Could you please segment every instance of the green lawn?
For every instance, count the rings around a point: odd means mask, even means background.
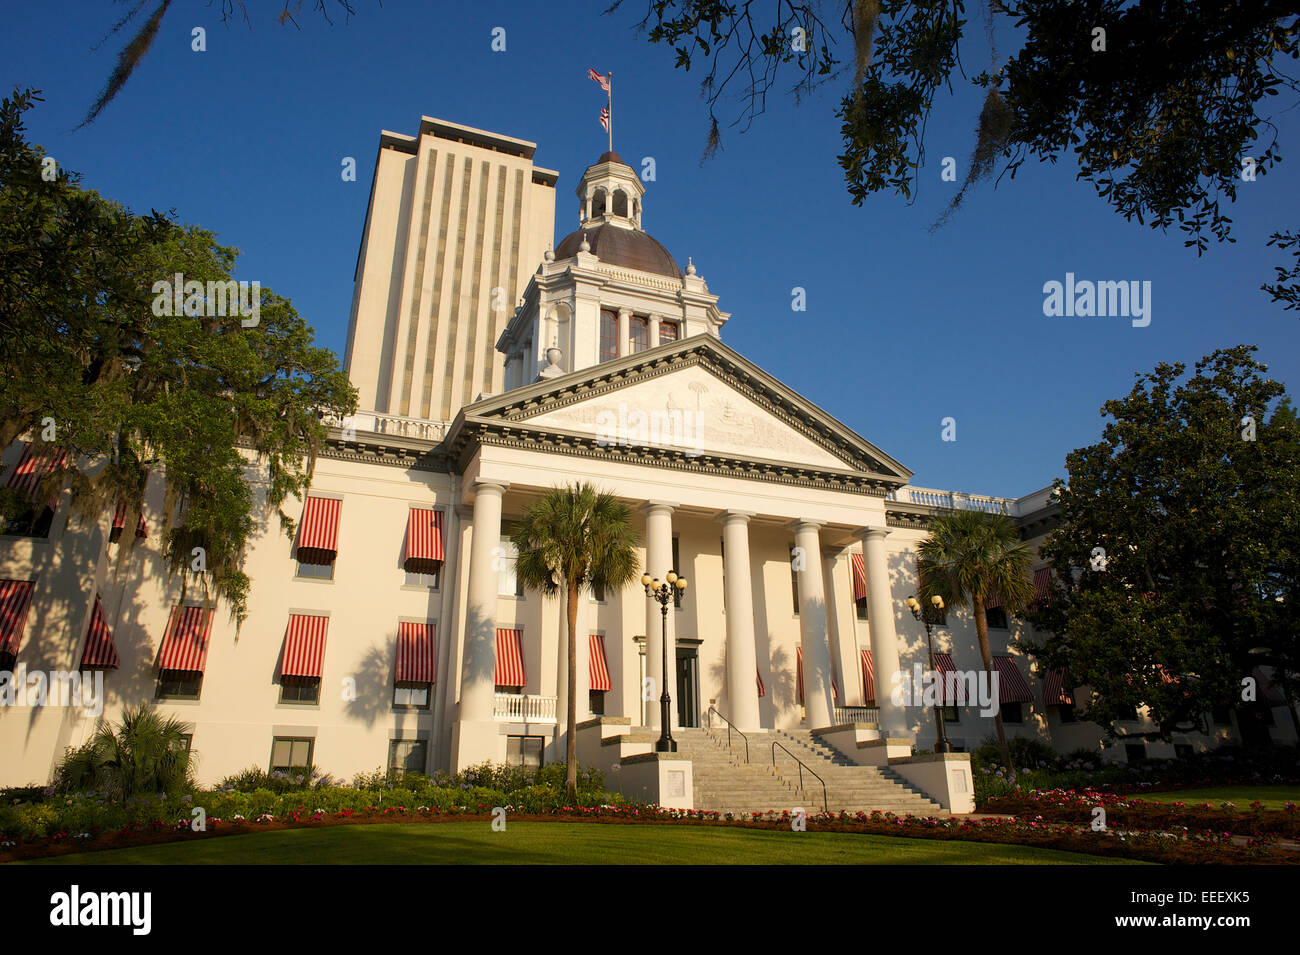
[[[1300,786],[1290,785],[1244,785],[1240,786],[1211,787],[1163,792],[1133,793],[1135,797],[1157,802],[1182,802],[1193,805],[1209,802],[1217,806],[1225,801],[1234,803],[1238,811],[1248,810],[1252,802],[1259,801],[1267,809],[1283,809],[1288,801],[1300,805]]]
[[[852,834],[594,823],[509,823],[506,832],[494,832],[487,821],[428,824],[338,826],[324,829],[296,829],[62,856],[32,864],[92,865],[191,864],[912,864],[1120,864],[1124,861],[1060,851],[1004,845]]]

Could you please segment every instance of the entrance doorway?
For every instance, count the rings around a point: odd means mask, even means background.
[[[678,722],[682,728],[699,727],[699,699],[698,654],[694,647],[679,647],[677,649],[677,669],[676,694]]]

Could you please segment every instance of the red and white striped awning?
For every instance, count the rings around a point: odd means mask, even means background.
[[[1050,583],[1052,572],[1050,568],[1041,568],[1034,571],[1033,582],[1035,593],[1035,599],[1038,601],[1047,602],[1050,598]]]
[[[598,634],[589,634],[589,668],[590,690],[595,691],[612,691],[612,682],[608,667],[603,636]]]
[[[443,527],[442,511],[437,509],[413,508],[409,511],[406,545],[404,557],[404,567],[408,572],[427,573],[436,572],[444,560]]]
[[[112,633],[105,620],[100,596],[96,594],[92,615],[80,664],[81,668],[105,668],[114,669],[119,668],[120,662],[114,643]]]
[[[0,580],[0,653],[17,654],[22,640],[26,620],[34,589],[34,581]]]
[[[342,500],[309,496],[305,503],[299,531],[297,560],[307,563],[328,563],[334,559],[337,553],[337,539]]]
[[[213,615],[213,611],[200,607],[187,607],[177,606],[172,610],[157,665],[159,669],[203,672],[205,664]]]
[[[1067,687],[1068,676],[1066,670],[1048,670],[1045,676],[1044,704],[1048,706],[1055,705],[1073,705],[1073,686]]]
[[[756,676],[758,695],[761,698],[766,696],[766,692],[764,683],[762,679],[761,675],[756,666]]]
[[[21,457],[7,483],[8,487],[26,495],[31,498],[37,493],[40,483],[55,470],[64,466],[66,462],[66,451],[56,448],[35,451],[30,443],[25,443]]]
[[[993,591],[987,598],[984,605],[986,609],[996,609],[1001,607],[1002,603],[1000,595]]]
[[[290,614],[283,647],[280,670],[281,676],[316,678],[321,678],[329,620],[329,616],[308,614]]]
[[[854,601],[861,600],[867,598],[867,583],[864,554],[854,553],[851,556]]]
[[[966,704],[965,693],[965,683],[958,680],[955,685],[955,701],[948,701],[945,694],[946,686],[946,674],[957,673],[957,669],[949,653],[934,653],[935,665],[940,674],[945,677],[940,686],[939,698],[943,701],[943,705],[962,705]]]
[[[399,622],[396,649],[395,683],[436,683],[435,628],[432,622]]]
[[[110,540],[115,541],[119,538],[125,523],[126,505],[120,502],[116,507],[113,519]],[[135,534],[137,538],[146,539],[148,535],[147,527],[142,510],[138,516]]]
[[[501,686],[522,687],[527,684],[522,650],[522,631],[518,629],[509,629],[497,628],[496,636],[495,684]]]
[[[1025,703],[1034,701],[1032,691],[1012,656],[1005,655],[994,655],[991,660],[999,678],[999,703]]]
[[[871,650],[866,649],[860,650],[865,698],[868,705],[875,705],[875,680],[874,667]]]
[[[798,702],[803,705],[804,699],[803,685],[804,679],[803,654],[802,646],[796,648],[797,650],[797,676]],[[833,675],[831,679],[833,699],[838,700],[838,687]]]

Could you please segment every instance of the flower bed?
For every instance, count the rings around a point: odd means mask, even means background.
[[[1087,827],[1038,819],[967,819],[901,816],[877,811],[870,813],[819,813],[805,817],[808,831],[999,843],[1167,863],[1192,864],[1300,864],[1300,853],[1277,845],[1274,837],[1264,835],[1241,846],[1223,831],[1161,832],[1110,827],[1101,833]],[[0,862],[97,849],[125,848],[166,842],[296,828],[385,823],[425,823],[478,820],[488,824],[492,818],[490,805],[443,808],[369,805],[359,810],[341,809],[333,813],[298,805],[280,817],[267,813],[255,819],[209,817],[207,831],[193,832],[185,818],[171,824],[158,820],[145,825],[130,823],[117,830],[93,830],[70,837],[63,831],[32,840],[8,840],[0,846]],[[787,809],[742,818],[718,812],[631,805],[562,806],[549,813],[518,812],[506,805],[511,821],[717,826],[790,831],[792,818]]]
[[[987,800],[984,808],[991,812],[1031,815],[1051,821],[1091,826],[1094,807],[1103,807],[1107,826],[1147,830],[1181,828],[1230,832],[1239,835],[1283,837],[1300,840],[1300,812],[1294,802],[1279,810],[1267,810],[1258,801],[1241,808],[1228,801],[1217,805],[1210,803],[1159,802],[1137,798],[1124,793],[1098,789],[1070,790],[1061,789],[995,797]]]

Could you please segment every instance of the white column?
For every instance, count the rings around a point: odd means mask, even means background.
[[[498,574],[494,567],[494,551],[500,544],[503,485],[492,483],[476,483],[475,488],[464,650],[461,675],[460,721],[492,721],[495,678],[495,641]]]
[[[756,652],[748,523],[753,513],[740,511],[727,511],[723,520],[725,597],[726,601],[726,640],[728,718],[742,731],[760,729],[760,713],[756,679]]]
[[[618,313],[618,356],[622,357],[630,353],[630,349],[629,337],[630,335],[630,320],[631,310],[627,308],[619,308]]]
[[[659,336],[660,330],[660,320],[659,316],[651,316],[648,323],[648,347],[652,348],[660,344],[660,340]]]
[[[846,666],[842,643],[842,630],[840,624],[840,615],[842,611],[842,588],[838,587],[835,571],[837,559],[837,555],[823,553],[821,560],[824,593],[826,598],[826,620],[829,655],[832,676],[839,690],[838,705],[842,706],[846,705]]]
[[[669,570],[676,570],[672,566],[672,516],[675,505],[661,502],[650,502],[646,507],[646,539],[647,561],[646,573],[662,582]],[[664,620],[661,605],[654,598],[646,598],[646,670],[653,692],[653,701],[647,705],[647,726],[659,729],[660,699],[664,686],[663,660],[664,646],[663,640]],[[667,615],[667,648],[669,691],[674,698],[673,723],[677,724],[676,711],[674,610],[670,603]]]
[[[497,594],[497,572],[494,566],[494,551],[500,544],[502,501],[506,483],[477,482],[474,487],[473,522],[469,559],[463,649],[461,664],[459,713],[452,730],[451,771],[455,772],[467,766],[486,761],[500,761],[504,756],[504,749],[494,721],[495,641]]]
[[[798,569],[801,644],[803,652],[804,692],[807,725],[809,729],[830,726],[833,722],[831,675],[826,620],[826,609],[821,562],[821,549],[818,522],[800,521],[796,528],[796,559],[802,557],[802,569]]]
[[[898,643],[886,556],[885,539],[889,532],[883,528],[868,528],[860,532],[863,544],[868,587],[868,623],[876,684],[876,701],[880,714],[880,728],[883,736],[894,738],[910,737],[905,709],[892,703],[892,694],[897,684],[899,666]]]

